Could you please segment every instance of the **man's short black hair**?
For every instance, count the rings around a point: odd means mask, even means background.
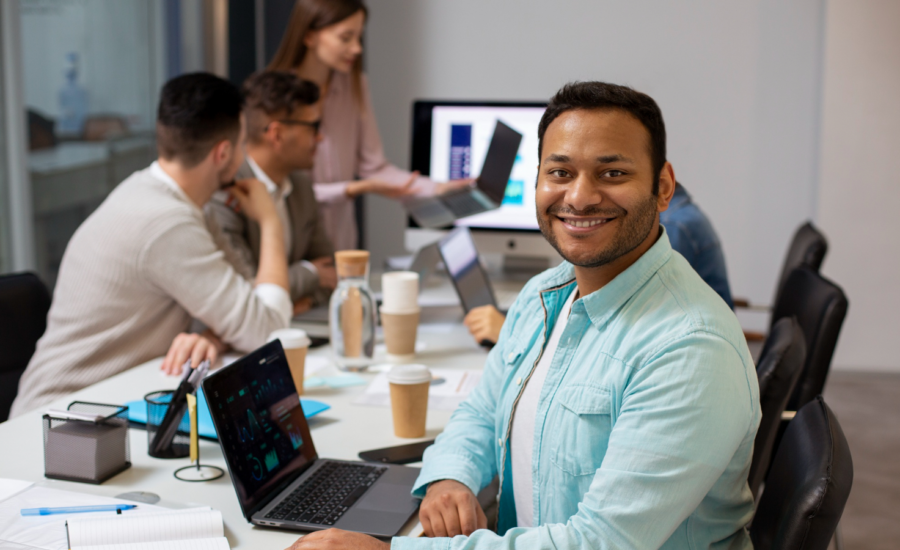
[[[637,119],[648,131],[650,140],[649,147],[652,168],[654,173],[653,194],[658,194],[660,173],[666,162],[666,138],[665,127],[661,111],[655,101],[647,95],[624,86],[595,81],[568,83],[554,95],[540,121],[538,129],[539,145],[539,162],[542,157],[543,138],[546,130],[553,120],[565,112],[573,110],[592,110],[597,109],[620,110],[628,113]]]
[[[160,157],[169,160],[177,160],[188,168],[196,166],[207,156],[215,144],[227,139],[236,142],[240,133],[240,119],[243,102],[241,93],[237,86],[210,73],[191,73],[174,78],[166,83],[162,89],[157,118],[157,146]]]
[[[247,134],[250,141],[258,143],[271,117],[290,117],[297,108],[315,104],[319,99],[320,93],[319,88],[315,83],[302,79],[292,72],[268,70],[253,73],[244,83],[242,89],[244,96],[247,115]]]

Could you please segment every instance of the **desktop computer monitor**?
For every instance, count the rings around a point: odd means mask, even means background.
[[[469,227],[480,252],[524,257],[557,258],[557,254],[540,234],[535,212],[535,186],[538,162],[538,146],[537,129],[547,103],[536,102],[463,101],[418,100],[414,102],[413,111],[411,168],[438,181],[477,177],[483,164],[496,122],[500,120],[523,135],[501,208],[457,220],[454,225]],[[439,238],[440,233],[420,229],[410,218],[406,241],[409,249],[416,249]]]

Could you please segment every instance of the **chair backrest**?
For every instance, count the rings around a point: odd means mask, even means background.
[[[27,366],[35,350],[36,344],[46,329],[47,316],[51,301],[50,293],[46,287],[34,273],[20,273],[10,275],[0,276],[0,348],[3,352],[0,356],[0,421],[7,420],[9,409],[17,393],[19,379]]]
[[[785,284],[792,271],[800,266],[806,266],[818,273],[826,254],[828,246],[825,236],[808,221],[799,227],[794,235],[785,257],[776,290],[773,305],[778,303]]]
[[[772,316],[773,323],[784,317],[796,317],[805,335],[807,354],[805,365],[799,381],[787,405],[788,410],[797,410],[818,395],[822,393],[838,338],[848,307],[848,300],[840,287],[809,268],[801,267],[793,271],[788,278],[779,301],[774,306]]]
[[[853,467],[848,443],[834,414],[821,397],[817,396],[800,410],[790,423],[775,456],[750,529],[751,539],[756,550],[826,550],[838,524],[852,485]]]
[[[761,413],[761,420],[756,437],[748,482],[752,492],[755,496],[768,470],[773,452],[773,448],[783,412],[802,372],[806,357],[806,346],[803,332],[795,317],[784,317],[775,323],[765,342],[757,367]]]

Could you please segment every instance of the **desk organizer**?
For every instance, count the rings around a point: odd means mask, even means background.
[[[47,413],[43,417],[45,476],[52,479],[99,484],[130,467],[130,450],[128,434],[127,406],[82,402],[76,401],[67,406],[69,411],[101,417],[96,421],[54,417]]]
[[[190,422],[186,406],[179,422],[179,426],[170,446],[158,453],[153,452],[153,441],[165,416],[174,392],[170,391],[155,391],[144,396],[147,409],[147,420],[146,425],[148,437],[148,454],[155,458],[183,458],[189,456],[190,442]]]

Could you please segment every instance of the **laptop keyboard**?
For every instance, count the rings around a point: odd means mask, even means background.
[[[328,462],[315,472],[285,498],[264,517],[271,519],[323,525],[330,526],[335,524],[340,518],[388,468],[384,467],[334,462]]]
[[[441,199],[456,216],[460,218],[486,211],[487,209],[483,204],[473,197],[470,192],[466,192],[448,195],[444,195]]]

